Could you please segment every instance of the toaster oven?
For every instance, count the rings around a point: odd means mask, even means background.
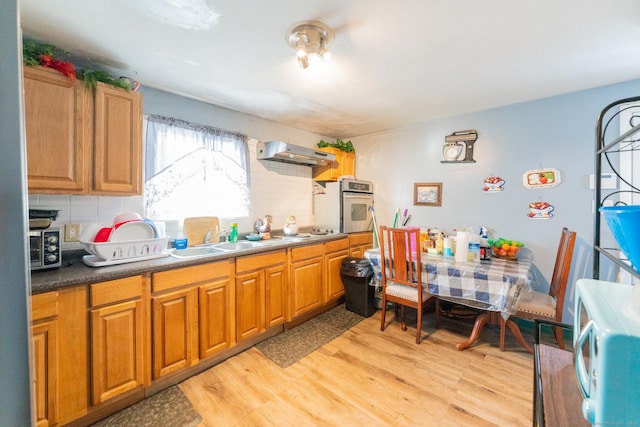
[[[30,262],[31,270],[38,270],[61,267],[61,247],[60,230],[55,228],[48,228],[40,230],[31,230],[28,232],[29,238]]]
[[[625,284],[586,279],[577,280],[574,319],[574,364],[578,385],[583,397],[582,412],[585,419],[595,426],[619,425],[627,426],[640,424],[640,288]]]

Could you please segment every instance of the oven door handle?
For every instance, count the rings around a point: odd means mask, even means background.
[[[372,193],[349,193],[343,192],[343,198],[346,199],[364,199],[373,200],[373,196]]]

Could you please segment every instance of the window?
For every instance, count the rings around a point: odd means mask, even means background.
[[[145,157],[145,215],[150,218],[159,219],[179,219],[196,216],[216,216],[226,218],[249,216],[249,162],[247,136],[243,134],[225,131],[176,119],[157,116],[147,116],[144,121]]]

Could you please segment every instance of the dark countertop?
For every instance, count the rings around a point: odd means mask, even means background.
[[[263,248],[256,248],[209,255],[201,257],[186,259],[180,259],[170,256],[144,261],[140,261],[104,267],[91,267],[84,264],[82,258],[88,252],[81,250],[64,252],[62,256],[62,267],[48,270],[32,271],[31,276],[31,288],[32,294],[47,292],[70,286],[114,280],[125,277],[185,267],[237,257],[284,249],[336,240],[347,237],[347,234],[335,234],[312,236],[301,241],[291,241],[286,239],[279,239],[274,236],[273,242]]]

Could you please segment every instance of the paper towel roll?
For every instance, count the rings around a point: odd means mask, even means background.
[[[467,262],[468,253],[469,233],[465,231],[457,231],[456,242],[455,258],[456,262]]]

